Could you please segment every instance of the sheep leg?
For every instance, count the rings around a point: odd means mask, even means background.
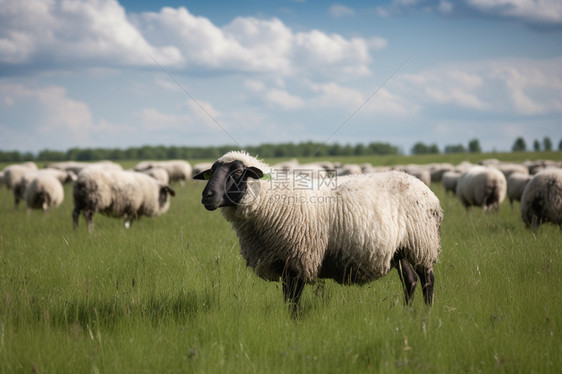
[[[299,302],[305,283],[300,279],[296,273],[290,270],[287,270],[283,273],[282,278],[283,291],[285,302],[291,303],[293,313],[295,312]]]
[[[413,269],[411,265],[403,257],[398,261],[397,268],[398,272],[403,288],[405,296],[405,304],[408,305],[413,301],[414,293],[417,283],[418,279],[416,273]]]
[[[93,230],[93,219],[94,211],[89,209],[85,209],[87,210],[84,210],[84,215],[86,220],[88,231],[88,232],[92,232]]]
[[[74,230],[78,229],[79,220],[80,210],[79,208],[75,208],[72,213],[73,225]]]
[[[416,271],[420,279],[422,285],[422,289],[426,305],[431,306],[433,302],[434,287],[434,283],[435,279],[433,269],[429,268],[417,267]]]

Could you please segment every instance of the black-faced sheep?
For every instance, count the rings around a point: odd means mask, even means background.
[[[210,169],[196,176],[195,179],[209,179],[202,193],[202,203],[208,211],[221,207],[223,215],[232,225],[239,237],[241,252],[247,263],[263,280],[282,281],[284,297],[296,308],[305,284],[312,284],[319,278],[329,278],[343,284],[363,284],[384,276],[393,268],[397,269],[403,286],[406,303],[411,302],[419,275],[426,305],[432,304],[434,283],[433,267],[440,253],[440,229],[443,213],[438,199],[424,183],[404,172],[391,172],[335,178],[328,183],[321,179],[313,181],[312,188],[299,189],[298,180],[278,179],[277,173],[267,174],[271,167],[244,152],[229,152],[217,160]]]
[[[174,196],[175,192],[168,186],[160,183],[153,178],[145,174],[132,171],[114,170],[106,170],[96,167],[82,169],[73,187],[74,207],[72,216],[75,230],[77,228],[79,215],[83,211],[90,232],[93,228],[92,218],[95,212],[100,212],[105,215],[124,218],[125,226],[129,227],[131,221],[144,215],[149,217],[160,215],[168,210],[170,203],[169,195]]]
[[[541,224],[545,222],[550,222],[557,225],[562,229],[562,169],[555,169],[553,168],[540,171],[531,178],[527,184],[521,198],[521,216],[526,226],[532,230],[536,231]]]
[[[468,211],[471,206],[483,207],[484,211],[498,210],[501,203],[505,198],[506,194],[507,184],[504,174],[495,167],[476,166],[463,173],[459,178],[456,190],[456,195]]]

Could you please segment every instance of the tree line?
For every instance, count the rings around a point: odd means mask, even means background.
[[[144,160],[187,159],[216,159],[228,151],[240,149],[234,145],[199,147],[181,146],[147,146],[131,147],[126,149],[112,148],[72,148],[66,151],[42,150],[36,155],[30,152],[8,151],[0,151],[0,162],[15,162],[34,161],[38,162],[55,161]],[[252,154],[256,154],[263,158],[346,156],[381,155],[399,155],[404,154],[399,147],[383,142],[359,143],[354,145],[348,144],[343,145],[338,143],[328,144],[313,142],[302,142],[300,143],[286,143],[276,144],[268,143],[255,146],[249,146],[244,149]],[[462,144],[448,145],[441,151],[436,144],[417,143],[410,149],[411,154],[468,153],[482,153],[481,147],[478,139],[471,139],[466,146]],[[533,145],[533,151],[552,151],[553,143],[549,137],[545,137],[541,142],[534,140]],[[512,148],[512,152],[527,151],[527,145],[524,138],[520,137],[515,140]],[[558,145],[558,150],[562,150],[562,138]]]

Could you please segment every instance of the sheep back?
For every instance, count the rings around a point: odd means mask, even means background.
[[[42,209],[46,211],[51,208],[61,205],[64,199],[64,191],[63,186],[59,180],[54,175],[47,173],[40,173],[34,178],[25,190],[25,198],[26,204],[29,209]]]
[[[550,222],[558,225],[562,227],[562,169],[545,169],[537,173],[529,180],[521,198],[521,215],[525,225],[529,228],[537,229],[539,225],[545,222]]]
[[[475,166],[462,174],[459,178],[457,185],[456,194],[460,201],[465,207],[476,206],[482,207],[486,210],[498,209],[500,204],[505,199],[507,187],[507,183],[504,174],[500,171],[493,167]]]

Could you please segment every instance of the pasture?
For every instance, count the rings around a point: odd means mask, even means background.
[[[345,287],[328,280],[305,288],[300,314],[293,319],[283,301],[280,283],[266,282],[252,273],[240,255],[236,236],[219,212],[208,212],[199,204],[204,182],[193,181],[182,187],[175,185],[176,193],[168,212],[157,218],[143,218],[125,230],[122,220],[94,215],[95,231],[89,235],[82,216],[79,231],[72,230],[72,186],[65,186],[65,203],[45,217],[39,210],[28,214],[23,206],[14,210],[12,192],[0,187],[0,372],[73,373],[231,372],[282,373],[306,372],[331,373],[496,372],[553,373],[562,371],[562,231],[557,227],[543,224],[535,235],[524,228],[517,202],[512,210],[506,199],[497,213],[485,214],[478,208],[467,214],[455,196],[445,194],[440,183],[430,186],[440,199],[444,213],[441,262],[435,265],[435,301],[432,308],[425,307],[419,285],[413,305],[406,308],[397,271],[363,287]],[[396,162],[426,163],[437,160],[405,157]],[[356,161],[389,164],[394,160],[369,158]]]

